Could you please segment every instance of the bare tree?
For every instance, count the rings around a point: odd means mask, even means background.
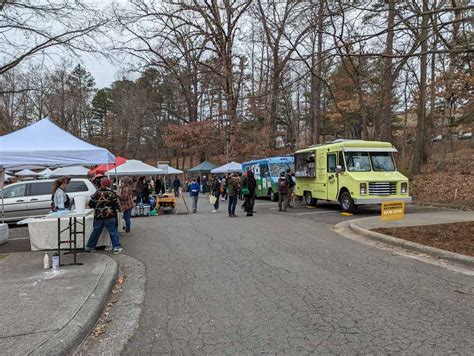
[[[296,49],[301,43],[312,27],[311,23],[305,25],[301,20],[311,10],[307,3],[303,2],[293,2],[287,1],[282,3],[271,1],[265,1],[257,0],[256,16],[262,25],[267,43],[269,47],[271,55],[271,60],[269,98],[266,113],[266,123],[269,130],[269,147],[275,147],[275,136],[277,132],[278,115],[277,108],[281,81],[284,70],[291,59]]]
[[[29,0],[21,1],[5,0],[1,2],[0,13],[0,51],[2,59],[0,63],[0,75],[10,71],[21,63],[38,55],[53,55],[52,49],[65,50],[71,55],[76,54],[80,51],[86,51],[97,52],[98,48],[94,36],[100,28],[109,21],[105,18],[99,16],[100,12],[95,11],[91,7],[87,6],[85,1],[77,0],[78,1],[65,0],[39,3]]]

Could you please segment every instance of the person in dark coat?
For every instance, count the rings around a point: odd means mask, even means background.
[[[242,181],[242,188],[247,188],[249,193],[245,194],[244,193],[245,203],[245,210],[247,213],[246,217],[247,216],[253,216],[253,211],[255,199],[256,183],[253,172],[251,171],[246,171],[244,177]]]
[[[238,196],[240,188],[240,180],[238,174],[234,173],[227,181],[228,195],[229,199],[228,206],[228,211],[229,217],[236,217],[235,212]]]
[[[217,176],[214,176],[213,179],[211,189],[211,193],[215,198],[216,196],[216,201],[214,204],[214,210],[211,212],[213,213],[217,213],[219,208],[219,199],[221,187],[221,182]]]
[[[206,193],[207,191],[207,183],[208,185],[207,177],[204,175],[202,178],[201,182],[202,188],[203,189],[201,189],[203,193]]]
[[[286,176],[286,174],[283,170],[280,175],[278,182],[279,210],[280,211],[287,212],[288,200],[289,183]]]
[[[155,184],[155,192],[158,196],[159,195],[161,194],[161,190],[162,188],[163,182],[160,176],[159,175],[156,179]]]
[[[294,174],[289,167],[286,171],[286,178],[288,182],[289,186],[288,193],[288,198],[287,196],[288,202],[288,207],[293,207],[295,203],[295,196],[294,191],[296,183],[295,182],[294,177],[293,179]]]
[[[137,182],[135,188],[136,201],[136,205],[138,205],[143,204],[143,199],[145,187],[144,189],[144,183],[143,183],[145,180],[145,184],[146,186],[146,181],[145,177],[140,177]]]
[[[149,198],[150,192],[150,185],[148,179],[145,177],[141,177],[139,183],[141,187],[142,201],[143,204],[150,204]]]
[[[181,185],[181,183],[177,175],[176,175],[172,183],[175,197],[179,197],[179,189]]]
[[[91,197],[89,203],[89,207],[94,209],[93,229],[85,248],[86,253],[95,251],[96,246],[103,228],[105,227],[109,233],[112,241],[113,251],[115,253],[121,253],[123,250],[120,243],[120,237],[117,225],[117,214],[121,209],[119,197],[115,192],[110,189],[111,184],[111,180],[107,178],[101,179],[101,186]]]

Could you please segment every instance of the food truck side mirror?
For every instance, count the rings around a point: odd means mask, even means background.
[[[343,167],[341,165],[337,165],[336,168],[336,173],[340,173],[344,171]]]

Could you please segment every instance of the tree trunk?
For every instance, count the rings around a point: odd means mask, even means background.
[[[428,30],[429,14],[427,14],[428,10],[428,0],[423,0],[423,11],[420,36],[421,47],[420,70],[420,82],[417,112],[417,125],[416,129],[415,152],[412,168],[412,173],[416,175],[420,173],[425,154],[425,141],[426,137],[425,133],[426,127],[426,101],[427,73]]]
[[[313,144],[319,144],[320,142],[322,118],[321,101],[322,85],[321,81],[322,73],[322,62],[323,40],[323,30],[324,10],[325,2],[324,0],[320,0],[318,8],[317,31],[317,41],[316,64],[316,76],[312,75],[311,81],[312,87],[312,98],[311,102],[314,107],[314,118],[313,116],[314,124],[314,130],[312,140]],[[313,86],[314,88],[314,94],[313,91]],[[314,69],[314,62],[313,67]]]
[[[393,60],[391,56],[393,55],[394,29],[393,27],[395,22],[395,0],[388,0],[388,8],[387,29],[386,46],[384,64],[384,74],[382,86],[382,94],[380,104],[381,104],[380,117],[380,127],[376,126],[376,133],[378,128],[377,138],[386,141],[391,141],[392,135],[391,129],[392,111],[393,84],[394,80],[393,69]]]
[[[459,33],[460,25],[460,21],[462,13],[459,9],[455,9],[462,5],[456,0],[452,0],[452,5],[455,10],[454,11],[453,35],[450,53],[449,56],[449,64],[445,87],[445,91],[446,95],[445,100],[445,108],[442,124],[442,142],[443,146],[441,152],[440,159],[437,165],[437,170],[441,171],[445,169],[446,163],[446,159],[449,146],[449,141],[452,140],[451,125],[454,114],[454,105],[456,100],[453,88],[453,78],[455,71],[456,54],[454,50],[455,48]],[[449,104],[449,108],[446,107]]]

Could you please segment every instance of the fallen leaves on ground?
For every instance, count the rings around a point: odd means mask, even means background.
[[[107,324],[111,322],[112,320],[110,316],[111,309],[116,302],[117,304],[118,300],[116,294],[120,293],[123,290],[122,287],[127,277],[126,275],[123,275],[118,278],[114,287],[112,291],[113,299],[109,300],[105,309],[96,326],[91,333],[93,337],[98,338],[106,332]]]
[[[418,201],[431,203],[450,204],[462,207],[469,207],[474,208],[474,176],[466,172],[431,172],[417,176],[412,180],[410,185],[412,194],[415,200]]]
[[[92,333],[94,337],[98,337],[104,333],[105,331],[105,325],[101,325],[99,324],[94,328]]]

